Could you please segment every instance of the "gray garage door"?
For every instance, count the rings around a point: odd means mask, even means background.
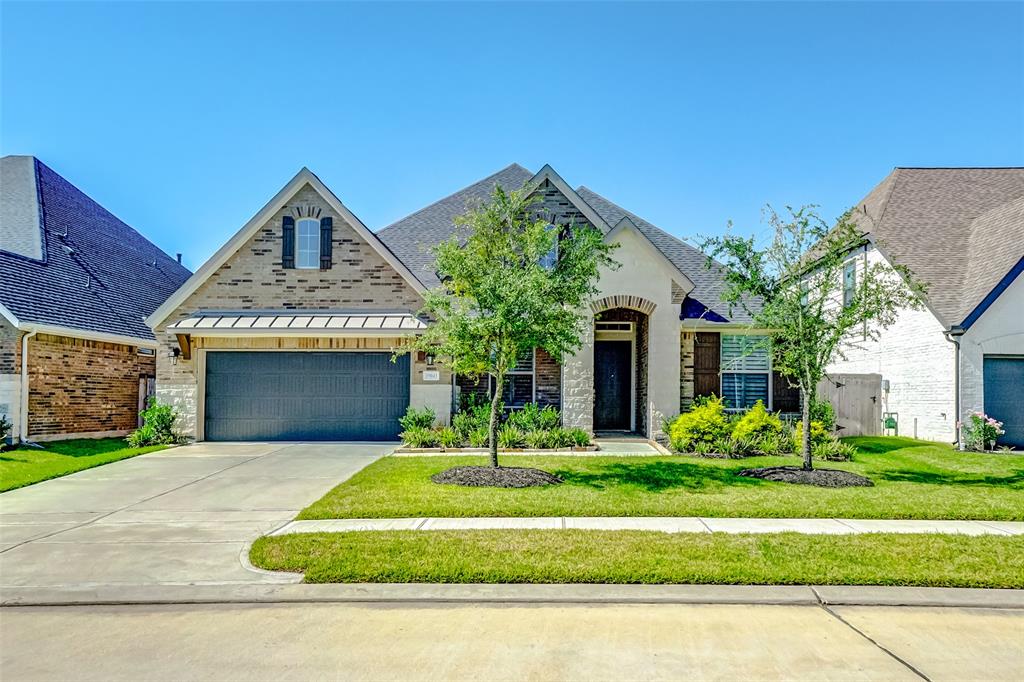
[[[206,359],[205,436],[207,440],[398,440],[398,420],[409,403],[409,360],[407,355],[393,362],[388,352],[208,352]]]
[[[983,369],[984,375],[984,409],[988,415],[1004,423],[1005,435],[1000,438],[998,443],[1013,446],[1017,448],[1024,448],[1024,357],[985,356]]]

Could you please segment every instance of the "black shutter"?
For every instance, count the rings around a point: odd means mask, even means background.
[[[293,217],[289,216],[284,216],[282,220],[282,268],[295,268],[295,221]]]
[[[332,237],[333,219],[330,217],[325,217],[320,220],[320,269],[323,270],[329,269],[332,265]]]

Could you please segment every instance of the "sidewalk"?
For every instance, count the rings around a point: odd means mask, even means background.
[[[1024,522],[947,520],[805,519],[678,517],[499,517],[421,518],[304,520],[290,522],[271,534],[278,535],[297,533],[399,530],[553,529],[618,530],[642,530],[672,533],[708,533],[719,532],[731,534],[793,532],[808,534],[919,533],[978,535],[1024,535]]]

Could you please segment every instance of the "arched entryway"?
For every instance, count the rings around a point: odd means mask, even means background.
[[[639,433],[646,436],[648,420],[648,361],[649,317],[656,307],[654,303],[640,297],[619,295],[606,297],[594,302],[594,406],[593,423],[595,432]]]

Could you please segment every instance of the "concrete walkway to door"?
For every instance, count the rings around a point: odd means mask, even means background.
[[[295,582],[298,576],[260,572],[249,569],[243,551],[252,540],[290,521],[302,509],[333,487],[392,450],[395,444],[317,443],[200,443],[136,457],[0,494],[0,587],[246,583],[261,582]]]

